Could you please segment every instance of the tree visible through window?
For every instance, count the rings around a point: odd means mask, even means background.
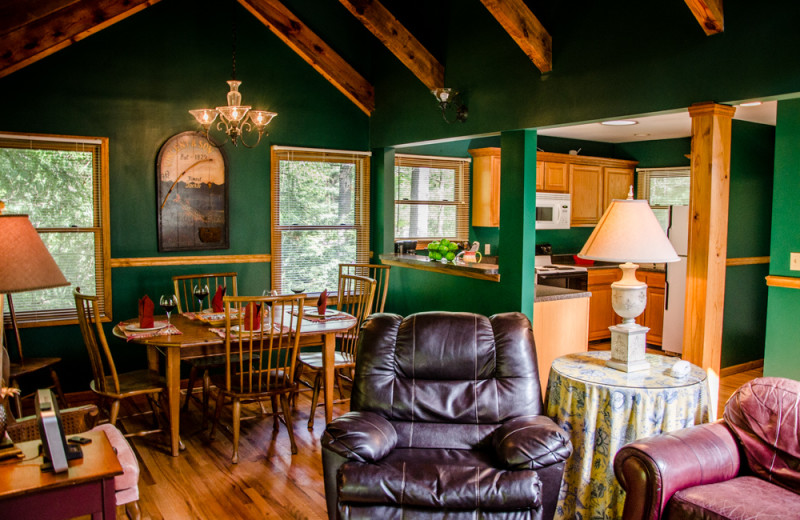
[[[645,168],[637,169],[637,191],[638,199],[647,199],[662,228],[666,231],[669,224],[669,206],[676,205],[688,205],[690,200],[690,167],[676,167],[674,168]]]
[[[369,262],[369,161],[367,153],[332,151],[272,146],[272,287],[285,294],[293,289],[309,291],[336,290],[338,283],[338,267],[340,263]]]
[[[18,321],[59,324],[77,319],[71,288],[80,286],[83,292],[100,296],[100,311],[106,313],[105,302],[110,299],[110,286],[106,285],[108,258],[108,215],[102,208],[107,205],[107,139],[32,135],[0,134],[0,199],[6,203],[6,214],[27,214],[71,286],[45,290],[14,294],[14,304]]]
[[[446,238],[455,241],[468,240],[469,184],[467,172],[468,159],[420,156],[396,154],[395,159],[395,239],[416,239],[420,240]]]

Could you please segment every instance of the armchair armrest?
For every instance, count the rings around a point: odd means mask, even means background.
[[[572,446],[569,438],[565,432],[549,418],[545,416],[524,416],[512,419],[506,422],[494,432],[492,440],[496,455],[504,466],[513,469],[538,469],[565,461],[572,452]]]
[[[627,520],[634,519],[659,519],[668,502],[677,491],[698,485],[715,483],[731,479],[740,472],[740,455],[737,443],[731,431],[722,421],[699,425],[668,433],[638,440],[623,447],[615,456],[614,467],[615,475],[626,493],[623,518]]]
[[[383,417],[373,412],[361,411],[351,411],[335,419],[328,424],[321,440],[321,446],[347,459],[362,462],[375,462],[381,459],[394,449],[397,443],[397,434],[392,424]]]

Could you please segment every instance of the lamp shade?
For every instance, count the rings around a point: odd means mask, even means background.
[[[679,258],[646,200],[629,200],[613,200],[578,255],[579,257],[592,260],[616,262],[650,263],[677,262]]]
[[[66,279],[26,215],[0,215],[0,274],[0,293],[12,293],[44,289],[70,285]]]

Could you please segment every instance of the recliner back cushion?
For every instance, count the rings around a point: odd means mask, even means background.
[[[753,380],[740,387],[729,400],[725,407],[724,418],[742,444],[750,468],[755,474],[768,481],[800,494],[800,382],[781,378],[767,377]]]
[[[494,425],[513,417],[542,414],[542,407],[535,350],[530,323],[522,313],[503,313],[490,318],[470,313],[429,312],[415,314],[404,318],[390,314],[374,314],[362,327],[356,370],[356,383],[352,394],[351,409],[377,412],[392,422],[405,423],[398,426],[398,445],[422,446],[412,438],[415,430],[426,446],[433,442],[436,447],[472,445],[483,440],[494,428],[479,425]],[[445,423],[436,425],[426,427],[424,423]]]

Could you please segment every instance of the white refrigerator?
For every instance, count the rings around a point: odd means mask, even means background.
[[[662,350],[678,353],[682,352],[684,325],[688,243],[689,217],[689,206],[670,206],[670,212],[669,225],[667,231],[668,237],[680,259],[679,262],[666,263],[666,289],[662,344]]]

